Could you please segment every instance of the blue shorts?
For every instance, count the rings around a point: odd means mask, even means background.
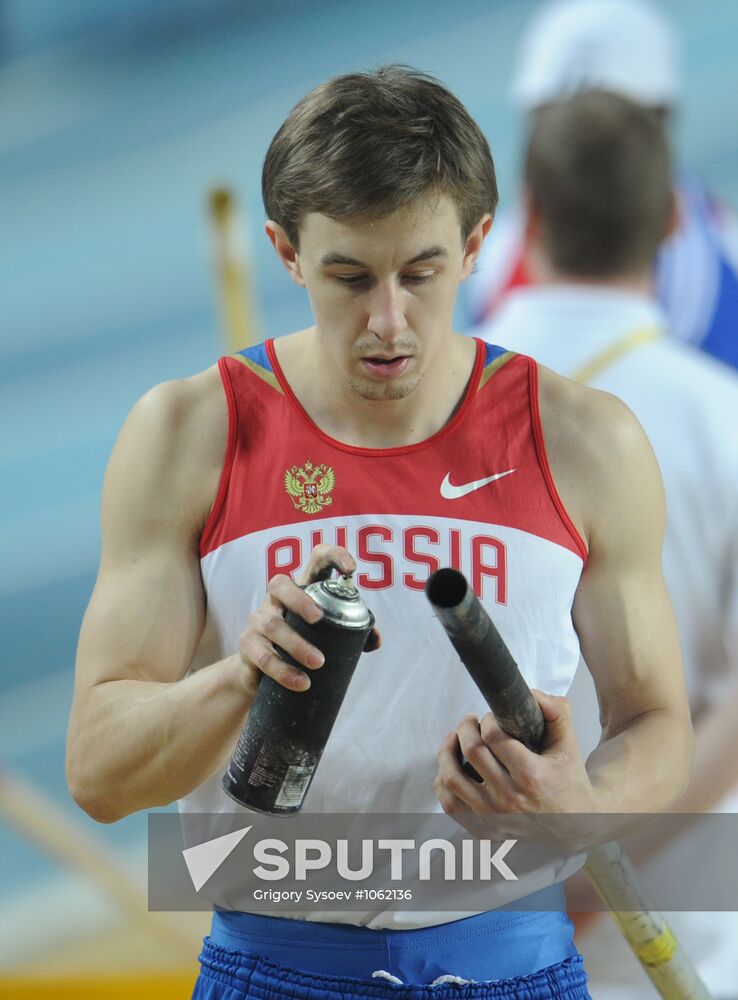
[[[405,1000],[590,1000],[582,959],[573,943],[573,926],[564,912],[498,910],[433,927],[403,931],[373,930],[364,927],[293,920],[240,913],[216,912],[200,958],[201,971],[192,1000],[349,1000],[364,998]]]

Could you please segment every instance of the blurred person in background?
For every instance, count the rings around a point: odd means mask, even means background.
[[[672,808],[672,812],[736,811],[738,801],[738,485],[738,375],[693,347],[667,337],[667,323],[653,290],[652,254],[676,223],[668,143],[657,114],[611,93],[592,91],[546,107],[536,117],[525,156],[522,228],[523,257],[530,284],[512,290],[482,333],[487,340],[530,355],[565,376],[619,396],[636,414],[652,443],[662,471],[668,507],[663,566],[679,627],[696,738],[695,768],[689,788]],[[673,927],[716,997],[735,997],[738,984],[738,913],[674,913]],[[627,962],[615,923],[601,919],[582,942],[594,996],[601,1000],[624,996],[648,999],[654,992],[635,962]],[[575,716],[584,709],[584,699],[571,694]],[[595,697],[586,708],[597,715]]]
[[[550,103],[590,88],[612,91],[658,112],[668,130],[679,99],[680,81],[678,42],[670,22],[659,9],[643,0],[554,0],[538,9],[522,38],[512,90],[513,101],[534,127],[536,112]],[[681,171],[677,177],[678,224],[656,251],[653,277],[655,291],[665,310],[670,334],[696,345],[727,363],[738,367],[738,213],[708,191],[703,182],[691,172]],[[485,243],[476,272],[466,287],[465,309],[471,326],[491,318],[512,289],[533,280],[524,257],[524,211],[521,205],[499,212],[493,229]]]

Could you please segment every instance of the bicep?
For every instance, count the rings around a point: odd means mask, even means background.
[[[602,725],[607,733],[618,732],[637,716],[659,709],[688,714],[677,628],[662,572],[662,548],[664,528],[664,499],[660,473],[652,449],[637,421],[624,407],[617,417],[620,425],[613,430],[607,461],[595,475],[598,481],[589,533],[590,545],[589,557],[576,594],[573,614],[585,661],[597,687]]]
[[[100,683],[117,679],[175,681],[184,675],[194,654],[203,628],[205,601],[199,567],[198,542],[202,500],[187,482],[192,473],[179,459],[182,425],[176,389],[160,388],[138,404],[126,422],[112,454],[105,479],[102,510],[102,554],[99,575],[81,628],[77,660],[76,694]]]
[[[142,680],[173,681],[183,676],[193,657],[202,631],[204,616],[204,597],[196,560],[174,551],[163,542],[123,562],[113,559],[102,567],[82,625],[77,654],[77,687],[85,689],[106,681],[125,678]]]

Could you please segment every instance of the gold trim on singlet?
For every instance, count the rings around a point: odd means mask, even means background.
[[[665,333],[654,326],[653,328],[643,328],[633,331],[606,347],[571,373],[568,378],[585,385],[622,357],[648,343],[662,339]]]
[[[511,351],[507,351],[500,355],[486,366],[483,370],[478,384],[477,391],[479,391],[500,368],[515,356],[516,352]]]
[[[230,356],[242,363],[260,378],[281,394],[284,393],[274,373],[264,368],[238,352]]]

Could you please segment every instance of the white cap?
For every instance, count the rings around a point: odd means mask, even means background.
[[[680,86],[678,41],[673,27],[659,9],[642,0],[554,0],[543,5],[532,18],[523,37],[512,87],[512,99],[525,112],[552,101],[564,99],[582,90],[601,89],[616,93],[647,106],[673,105],[678,97]]]

